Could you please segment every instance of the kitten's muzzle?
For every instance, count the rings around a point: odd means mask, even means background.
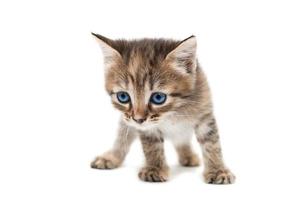
[[[145,120],[146,122],[146,118],[134,118],[133,116],[133,120],[139,124],[142,124]]]

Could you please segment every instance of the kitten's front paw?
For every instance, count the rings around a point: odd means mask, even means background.
[[[155,167],[145,167],[141,169],[138,175],[141,180],[148,182],[164,182],[168,180],[168,168],[160,169],[159,169]]]
[[[96,157],[94,161],[92,162],[91,163],[91,167],[97,169],[113,169],[119,167],[121,163],[120,159],[115,156],[114,154],[109,152],[101,156]]]
[[[235,179],[235,176],[230,170],[226,169],[221,169],[217,170],[208,170],[204,172],[204,178],[206,183],[213,184],[230,184],[234,183]]]

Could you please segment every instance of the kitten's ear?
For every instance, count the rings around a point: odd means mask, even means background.
[[[170,64],[177,68],[175,69],[177,70],[184,73],[192,73],[196,67],[196,56],[197,44],[196,37],[192,35],[192,36],[189,37],[180,42],[179,45],[168,54],[165,59],[166,61],[172,63]]]
[[[104,57],[104,61],[105,63],[109,63],[115,60],[116,59],[120,59],[121,57],[120,53],[115,49],[116,46],[115,41],[112,40],[101,35],[91,32],[91,33],[95,38],[96,40],[99,44],[103,52]]]

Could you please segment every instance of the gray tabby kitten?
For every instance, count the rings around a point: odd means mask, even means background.
[[[96,38],[103,50],[105,65],[106,90],[111,97],[112,104],[122,113],[117,138],[112,149],[95,159],[91,164],[91,168],[104,169],[111,169],[119,167],[124,160],[131,144],[136,137],[140,138],[146,159],[145,165],[140,171],[138,175],[141,180],[151,182],[162,182],[168,180],[169,170],[165,157],[163,143],[166,137],[173,142],[179,157],[179,163],[184,166],[199,166],[199,158],[193,151],[191,147],[191,137],[194,132],[202,148],[204,163],[204,182],[215,184],[229,184],[234,182],[235,177],[225,165],[223,161],[217,126],[213,113],[210,91],[204,74],[197,61],[196,52],[196,37],[192,36],[182,41],[161,39],[121,40],[112,40],[97,34],[92,33]]]

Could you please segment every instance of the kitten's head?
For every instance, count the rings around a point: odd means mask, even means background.
[[[110,95],[114,106],[123,113],[124,121],[129,125],[141,130],[146,130],[156,126],[172,115],[181,115],[180,111],[186,106],[189,106],[185,99],[192,95],[194,87],[197,67],[196,56],[196,38],[192,36],[182,41],[178,41],[161,39],[123,40],[112,40],[97,34],[93,34],[97,39],[103,51],[105,66],[106,90]]]

